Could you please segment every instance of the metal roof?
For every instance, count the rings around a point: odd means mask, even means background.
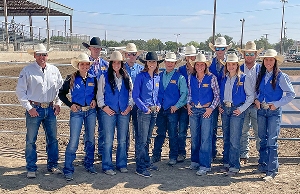
[[[8,9],[7,12],[8,16],[27,16],[31,15],[32,16],[46,16],[47,2],[48,1],[50,10],[49,16],[72,16],[73,14],[73,9],[56,2],[52,0],[10,0],[6,0]],[[0,16],[4,16],[4,1],[0,0]]]

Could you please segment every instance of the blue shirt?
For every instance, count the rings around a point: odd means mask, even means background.
[[[133,63],[135,64],[131,67],[129,66],[127,62],[125,64],[125,68],[127,72],[131,78],[133,84],[135,81],[135,79],[138,73],[139,74],[144,68],[145,67],[137,63]]]
[[[96,59],[92,59],[94,58],[91,56],[89,58],[90,61],[94,61],[94,62],[91,66],[88,72],[89,74],[90,75],[97,78],[98,81],[100,77],[100,76],[105,73],[106,73],[108,69],[108,64],[109,66],[108,62],[101,58],[100,57]]]

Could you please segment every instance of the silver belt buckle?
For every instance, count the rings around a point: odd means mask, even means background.
[[[157,106],[150,106],[150,108],[151,112],[156,113],[157,111]]]
[[[224,103],[226,107],[231,107],[232,105],[232,103],[227,101],[225,102]]]
[[[40,106],[43,108],[48,108],[50,103],[40,103]]]
[[[265,109],[269,109],[269,105],[265,102],[262,102],[261,105],[262,108]]]
[[[82,109],[80,110],[85,111],[87,111],[91,108],[88,106],[84,106],[80,108]]]
[[[202,108],[203,107],[200,103],[199,101],[198,104],[193,107],[198,108]]]

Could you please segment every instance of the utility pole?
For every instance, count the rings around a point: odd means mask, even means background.
[[[64,26],[65,36],[66,38],[67,30],[67,23],[66,25],[67,21],[68,20],[64,20],[65,22]]]
[[[49,24],[49,11],[50,13],[49,6],[49,0],[47,0],[47,19],[46,17],[47,23],[47,50],[49,50],[50,46],[50,39]]]
[[[176,37],[177,51],[178,54],[179,48],[178,45],[179,47],[178,42],[178,36],[181,34],[174,34]]]
[[[262,35],[265,35],[265,38],[268,42],[268,35],[270,34],[266,33]]]
[[[285,6],[284,8],[285,3],[289,2],[286,0],[281,0],[282,4],[282,20],[281,29],[281,33],[280,37],[281,35],[280,48],[280,54],[283,54],[283,35],[284,21],[284,10]]]
[[[243,42],[243,37],[244,29],[244,25],[245,19],[244,18],[239,20],[242,22],[241,35],[241,47],[240,47],[242,50]]]
[[[215,44],[215,32],[216,18],[216,10],[217,4],[216,0],[214,0],[214,9],[213,24],[213,33],[212,40],[213,38],[212,43]]]
[[[3,1],[4,5],[4,9],[5,23],[5,27],[6,41],[6,48],[8,52],[9,46],[9,40],[10,36],[9,38],[8,28],[7,13],[7,0],[5,0]]]

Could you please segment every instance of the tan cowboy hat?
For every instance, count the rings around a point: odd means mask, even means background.
[[[196,56],[197,54],[196,48],[192,45],[191,46],[187,46],[185,50],[185,56]]]
[[[122,51],[122,54],[129,53],[137,53],[137,57],[138,56],[142,53],[143,53],[143,50],[139,50],[138,52],[136,45],[133,43],[129,43],[126,45],[126,49]]]
[[[223,63],[221,64],[226,65],[226,63],[230,62],[237,63],[239,64],[237,65],[240,65],[244,63],[244,61],[240,61],[236,54],[235,53],[231,53],[227,55],[226,62],[225,62],[221,60],[220,59],[220,63]]]
[[[112,52],[112,53],[110,57],[107,61],[124,61],[123,55],[122,55],[120,51],[116,51]]]
[[[81,53],[77,58],[73,58],[71,61],[71,65],[76,69],[78,70],[78,63],[81,62],[86,62],[90,63],[90,66],[93,62],[94,61],[90,61],[89,56],[85,53]]]
[[[284,57],[282,55],[278,54],[276,50],[272,49],[267,49],[264,55],[264,56],[259,57],[263,60],[264,58],[271,57],[275,58],[277,60],[277,64],[280,65],[284,62]]]
[[[33,55],[35,54],[33,53],[48,53],[52,50],[51,48],[48,52],[46,48],[43,44],[36,44],[38,45],[34,46],[34,49],[28,49],[27,52],[28,54]]]
[[[244,52],[257,52],[257,54],[261,53],[264,49],[262,48],[258,50],[256,49],[256,45],[254,41],[248,41],[246,44],[244,49],[238,48],[238,51],[242,54],[244,54]]]
[[[177,57],[175,53],[173,52],[168,52],[165,57],[164,60],[164,62],[161,63],[162,66],[165,65],[165,61],[175,62],[176,62],[176,66],[177,65],[182,62],[182,59],[177,59]]]
[[[204,54],[200,53],[198,53],[195,60],[194,61],[190,60],[189,59],[190,64],[194,67],[195,63],[198,62],[202,62],[206,64],[208,68],[211,64],[211,61],[208,61],[205,56]]]
[[[227,46],[226,39],[223,37],[218,37],[215,41],[215,45],[214,45],[211,43],[209,43],[209,48],[210,46],[211,50],[215,51],[215,47],[226,47],[226,50],[228,50],[232,47],[232,43],[231,43],[228,45]]]

